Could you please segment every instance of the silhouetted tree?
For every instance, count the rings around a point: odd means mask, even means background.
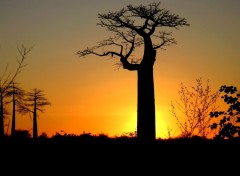
[[[98,43],[98,45],[87,49],[78,51],[77,54],[81,57],[91,54],[99,56],[109,56],[113,58],[118,58],[123,68],[132,71],[137,71],[138,79],[138,91],[137,114],[137,138],[142,141],[152,141],[156,139],[155,120],[155,108],[154,85],[153,68],[156,58],[156,50],[172,44],[177,44],[170,32],[166,32],[165,28],[169,27],[170,28],[178,29],[183,26],[189,26],[185,18],[182,18],[178,15],[173,14],[164,8],[160,8],[160,2],[156,3],[154,2],[146,6],[142,5],[136,6],[129,5],[116,12],[109,12],[106,14],[97,14],[100,21],[97,25],[105,28],[114,35],[109,37],[109,38]],[[142,45],[144,49],[143,58],[133,58],[133,51]]]
[[[17,107],[21,105],[24,97],[24,91],[20,86],[13,82],[9,87],[9,89],[7,91],[6,95],[7,97],[11,97],[11,99],[9,103],[12,103],[12,119],[11,132],[11,136],[14,137],[16,130],[16,117]]]
[[[20,105],[19,109],[19,113],[20,112],[24,114],[27,113],[31,113],[33,118],[33,138],[37,138],[38,137],[38,133],[37,116],[38,118],[37,113],[38,111],[43,112],[45,111],[44,107],[51,104],[47,99],[43,93],[43,90],[38,89],[34,88],[36,89],[32,89],[30,92],[26,92],[26,98],[24,99],[25,103]]]
[[[222,139],[231,139],[235,137],[236,137],[240,138],[240,91],[238,91],[237,87],[233,86],[230,86],[222,85],[218,91],[225,95],[222,95],[221,97],[227,105],[229,109],[222,111],[214,111],[210,112],[211,117],[213,118],[217,118],[218,120],[211,125],[211,129],[215,130],[216,128],[218,132],[218,134],[216,134],[215,138]]]
[[[187,87],[182,83],[180,84],[180,88],[178,92],[181,100],[176,102],[176,106],[172,101],[171,106],[171,111],[172,116],[176,119],[178,127],[181,132],[181,137],[187,138],[195,136],[200,136],[204,138],[207,138],[211,131],[210,128],[210,124],[212,123],[212,119],[209,114],[211,111],[215,111],[217,108],[216,103],[219,96],[218,91],[212,93],[211,88],[209,84],[209,80],[208,79],[205,88],[202,82],[202,78],[200,78],[195,80],[197,82],[196,86],[191,86]],[[177,115],[177,111],[179,112]]]
[[[0,78],[0,137],[1,139],[4,135],[4,125],[5,113],[3,113],[7,111],[4,111],[5,99],[7,95],[7,91],[9,90],[11,85],[15,80],[18,75],[21,71],[24,66],[25,66],[24,62],[28,53],[33,49],[31,48],[27,49],[23,44],[21,47],[17,47],[18,52],[20,56],[20,59],[17,58],[18,67],[16,69],[14,73],[14,74],[9,73],[8,70],[8,66],[6,66],[6,67]]]

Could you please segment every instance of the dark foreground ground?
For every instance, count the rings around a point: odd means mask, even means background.
[[[210,154],[222,155],[225,153],[236,153],[240,152],[240,139],[229,140],[225,140],[203,139],[197,137],[186,139],[187,138],[167,139],[157,139],[156,141],[148,142],[139,141],[133,137],[114,138],[104,137],[94,137],[90,136],[84,137],[64,137],[60,137],[50,138],[39,138],[35,139],[29,138],[19,138],[21,139],[8,138],[2,139],[0,145],[2,150],[15,153],[23,153],[23,152],[36,154],[41,152],[46,153],[58,153],[59,155],[63,155],[69,153],[76,154],[80,154],[93,153],[100,154],[106,152],[106,154],[111,152],[117,154],[123,152],[122,154],[126,153],[137,154],[165,154],[193,154],[198,155],[212,153]]]
[[[134,138],[120,138],[116,139],[106,138],[81,138],[62,137],[58,138],[40,138],[35,140],[30,138],[22,139],[14,139],[8,138],[1,140],[0,149],[0,157],[1,161],[0,169],[6,170],[8,174],[27,175],[28,172],[31,175],[111,175],[157,175],[171,175],[175,174],[196,175],[218,175],[232,175],[231,172],[240,173],[239,169],[240,157],[240,140],[204,140],[199,138],[185,139],[177,139],[157,140],[151,143],[146,143],[140,142]]]

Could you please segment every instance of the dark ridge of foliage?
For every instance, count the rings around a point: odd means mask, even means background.
[[[7,136],[0,142],[0,146],[7,155],[15,157],[27,157],[24,155],[29,155],[30,159],[35,160],[35,158],[44,158],[42,159],[51,158],[55,161],[57,157],[62,161],[64,157],[70,159],[75,158],[79,160],[89,160],[90,157],[96,159],[101,163],[104,159],[112,160],[116,160],[116,158],[121,158],[124,160],[130,157],[134,159],[143,157],[151,160],[152,156],[168,160],[171,158],[194,159],[204,158],[208,157],[215,158],[222,156],[226,156],[229,158],[236,158],[239,154],[240,142],[240,138],[226,139],[209,139],[196,136],[185,138],[182,137],[165,139],[158,138],[154,142],[148,143],[140,141],[134,136],[125,134],[120,136],[110,137],[104,134],[94,135],[90,133],[84,133],[79,135],[63,133],[57,133],[50,138],[45,135],[41,135],[37,138],[32,138],[28,137],[22,138],[14,138]]]
[[[0,141],[0,147],[4,152],[2,156],[6,160],[13,158],[20,158],[27,162],[38,161],[36,162],[44,161],[44,165],[48,164],[53,165],[58,164],[65,168],[67,164],[71,169],[73,164],[78,167],[83,164],[87,167],[103,165],[107,168],[110,164],[115,167],[126,165],[132,166],[136,163],[147,163],[151,162],[153,164],[165,162],[177,162],[186,161],[191,164],[193,162],[204,160],[209,163],[222,161],[235,159],[239,157],[240,140],[236,139],[228,140],[204,139],[200,137],[163,139],[158,139],[154,142],[150,143],[144,143],[140,141],[135,137],[128,137],[124,136],[116,137],[110,137],[103,135],[96,136],[89,134],[82,135],[65,135],[67,136],[57,135],[51,138],[46,138],[40,137],[36,139],[32,138],[22,138],[20,139],[7,137],[2,141]]]
[[[190,138],[181,138],[183,137],[165,139],[157,138],[154,142],[150,143],[146,143],[139,141],[136,137],[122,136],[109,137],[109,136],[103,134],[99,135],[92,135],[91,133],[87,133],[78,135],[70,134],[66,134],[62,135],[58,133],[50,138],[44,136],[40,136],[36,139],[29,137],[29,135],[25,130],[19,131],[18,135],[14,137],[5,136],[5,138],[1,141],[1,145],[8,145],[22,144],[26,145],[30,144],[35,145],[67,145],[71,146],[78,145],[76,146],[93,145],[149,145],[161,146],[166,145],[201,145],[229,145],[236,144],[236,145],[240,144],[240,138],[226,139],[208,139],[197,136],[194,136]]]

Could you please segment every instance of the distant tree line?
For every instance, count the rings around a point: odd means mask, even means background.
[[[17,61],[18,65],[14,73],[9,72],[7,65],[5,69],[0,77],[0,138],[2,138],[7,134],[10,123],[7,120],[9,115],[12,115],[11,122],[11,137],[15,137],[19,134],[16,134],[16,119],[17,113],[23,115],[29,113],[33,119],[33,138],[38,138],[37,119],[37,112],[39,111],[43,112],[46,105],[50,105],[50,102],[48,101],[43,93],[43,90],[37,89],[35,88],[29,91],[25,91],[16,80],[22,69],[26,66],[25,62],[27,55],[31,52],[32,48],[26,48],[23,44],[21,47],[17,46],[18,54],[19,52],[20,57]],[[20,130],[19,132],[21,135],[24,130]],[[10,112],[10,108],[12,108],[11,113]],[[8,130],[5,132],[5,128]]]

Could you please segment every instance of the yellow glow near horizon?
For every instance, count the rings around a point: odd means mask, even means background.
[[[156,110],[156,138],[168,138],[168,128],[167,121],[166,123],[164,116],[165,118],[165,114],[162,111],[158,110]]]
[[[0,72],[3,73],[7,64],[9,64],[9,72],[13,74],[16,64],[16,57],[19,57],[16,47],[16,43],[28,47],[35,46],[27,57],[26,64],[16,81],[20,83],[23,89],[27,91],[33,88],[43,89],[52,104],[44,113],[39,113],[38,124],[39,135],[44,132],[51,136],[60,131],[68,133],[80,134],[84,131],[94,134],[104,133],[110,136],[119,135],[125,132],[131,132],[136,130],[137,122],[137,73],[121,69],[116,71],[114,65],[118,60],[94,56],[80,58],[76,55],[76,51],[94,46],[100,41],[107,39],[111,34],[96,24],[98,20],[98,13],[105,13],[110,9],[114,11],[132,3],[136,5],[147,4],[151,1],[141,0],[132,2],[128,1],[61,1],[57,0],[45,1],[26,1],[12,0],[10,1],[1,1],[0,9],[1,13],[0,17],[1,25],[0,32],[1,36],[0,51]],[[230,2],[222,1],[216,5],[215,1],[204,1],[162,0],[162,7],[168,9],[174,14],[178,14],[188,20],[190,27],[173,30],[173,37],[178,44],[158,50],[154,68],[156,111],[156,136],[164,138],[177,135],[178,130],[174,120],[169,114],[170,102],[178,98],[178,89],[181,82],[187,85],[195,85],[195,80],[201,77],[205,80],[209,79],[214,91],[224,84],[240,87],[240,69],[239,48],[240,34],[239,12],[240,1],[236,0]],[[17,115],[16,122],[16,128],[32,131],[32,121],[28,116],[24,117]],[[11,123],[11,114],[6,121],[6,132],[10,133]],[[133,53],[136,58],[142,58],[142,48],[140,52]]]
[[[159,110],[156,110],[156,125],[155,123],[156,131],[156,138],[167,138],[172,137],[171,134],[171,129],[168,122],[167,122],[165,117],[166,117],[167,114]],[[127,121],[125,125],[123,127],[123,131],[127,133],[129,132],[133,132],[137,131],[137,113],[131,113],[130,117]],[[127,112],[126,113],[127,115]]]

